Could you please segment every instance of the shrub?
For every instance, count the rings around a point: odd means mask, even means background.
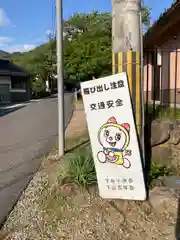
[[[149,173],[148,174],[148,184],[150,187],[153,181],[154,180],[160,177],[167,176],[169,176],[173,174],[173,173],[172,169],[166,166],[167,165],[162,165],[155,163],[152,161]]]
[[[69,180],[75,183],[84,187],[97,183],[96,173],[93,159],[92,154],[90,149],[86,147],[83,147],[76,150],[69,156],[69,160],[67,172]]]

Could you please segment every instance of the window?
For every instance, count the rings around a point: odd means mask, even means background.
[[[12,77],[11,88],[14,89],[26,89],[26,84],[25,79],[18,77]]]

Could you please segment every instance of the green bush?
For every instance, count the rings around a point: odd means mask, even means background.
[[[39,94],[45,93],[46,88],[44,80],[40,78],[36,79],[32,82],[32,91],[35,96],[39,97],[41,95]]]
[[[93,159],[92,154],[90,149],[86,147],[83,147],[76,150],[69,156],[69,160],[67,172],[69,180],[75,183],[84,187],[87,187],[96,183],[97,183],[96,173]]]
[[[153,181],[154,180],[160,177],[167,176],[169,176],[173,174],[173,173],[172,169],[168,167],[165,165],[163,165],[155,163],[152,161],[149,173],[148,174],[148,184],[150,187]]]

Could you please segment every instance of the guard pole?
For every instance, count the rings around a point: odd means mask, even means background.
[[[62,0],[56,0],[56,26],[57,24],[56,31],[56,42],[57,62],[57,73],[58,97],[58,139],[59,155],[60,157],[64,155],[65,141],[64,119],[64,85],[63,66],[63,17],[62,4]]]
[[[141,4],[141,0],[112,0],[112,68],[113,74],[123,72],[127,72],[130,90],[133,107],[134,114],[139,140],[141,144],[141,150],[143,151],[142,145],[144,141],[143,141],[142,137],[143,127],[143,120],[144,114],[142,114],[142,91],[141,80],[142,74],[141,63],[142,59],[141,52],[141,30],[142,32],[140,20],[141,22],[140,14]]]

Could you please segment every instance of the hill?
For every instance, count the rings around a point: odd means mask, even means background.
[[[10,56],[11,54],[2,50],[0,50],[0,58],[4,58],[5,56],[5,58]]]

